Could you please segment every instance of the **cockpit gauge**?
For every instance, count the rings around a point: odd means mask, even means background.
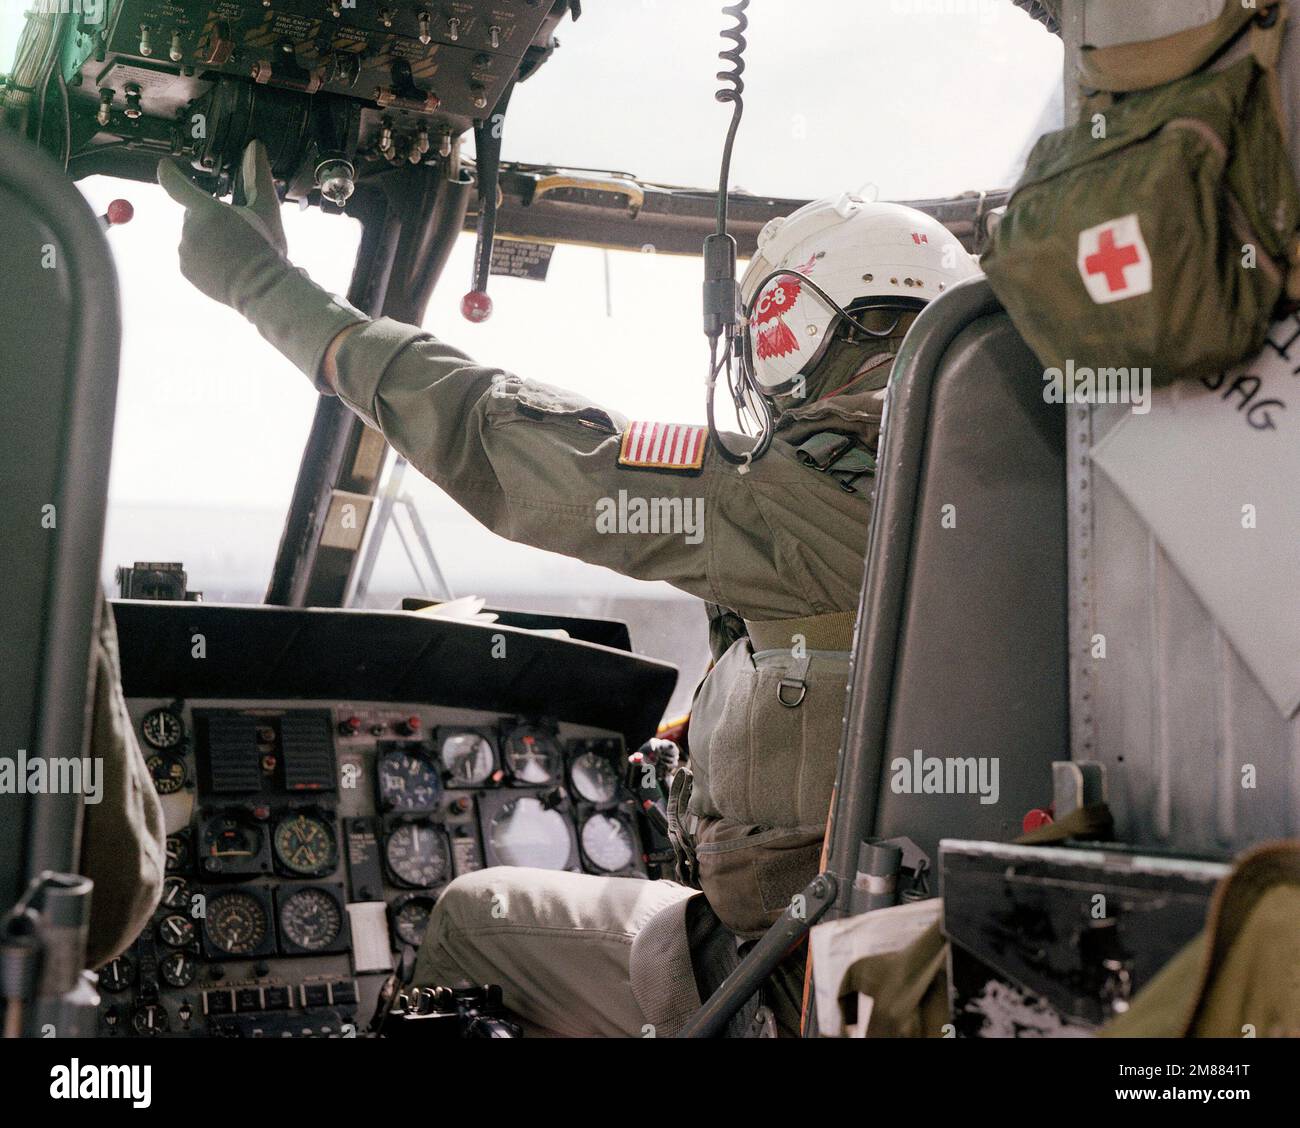
[[[397,884],[413,888],[425,888],[441,883],[450,877],[449,847],[444,832],[430,820],[395,823],[388,833],[384,848],[384,855],[390,874]]]
[[[204,822],[200,831],[199,850],[200,865],[204,872],[215,875],[249,875],[268,871],[270,867],[264,827],[250,817],[238,813],[211,817]]]
[[[285,950],[295,949],[304,952],[320,952],[335,946],[343,929],[343,910],[338,900],[323,888],[306,887],[299,889],[280,900],[278,916],[281,940]]]
[[[622,872],[633,867],[636,857],[636,845],[631,828],[627,821],[615,815],[597,812],[586,819],[581,828],[580,841],[584,855],[592,867],[606,873]]]
[[[99,985],[105,992],[116,993],[129,989],[135,982],[136,969],[133,961],[125,954],[114,959],[99,970],[98,977]]]
[[[532,726],[519,726],[508,735],[505,742],[505,761],[516,782],[529,785],[543,785],[551,783],[559,777],[561,769],[560,751],[555,739],[548,731]]]
[[[396,900],[390,907],[390,917],[395,934],[402,943],[418,948],[422,941],[431,913],[436,902],[436,897],[433,893],[417,892],[404,895]]]
[[[148,746],[158,750],[171,750],[180,746],[184,738],[184,725],[179,715],[168,708],[156,708],[145,715],[141,723],[141,733]]]
[[[560,811],[546,807],[537,797],[522,796],[502,805],[491,818],[487,829],[488,847],[497,864],[527,866],[550,869],[564,869],[568,867],[572,854],[572,841],[569,821]]]
[[[159,1004],[146,1004],[137,1008],[132,1015],[132,1026],[137,1035],[152,1036],[167,1032],[169,1028],[169,1023],[166,1010]]]
[[[440,749],[440,758],[442,766],[449,778],[449,786],[478,786],[489,780],[495,768],[495,755],[491,742],[483,735],[477,732],[464,731],[449,733],[442,738]]]
[[[165,879],[161,903],[163,907],[183,913],[189,911],[191,896],[189,885],[183,878],[171,876]]]
[[[167,873],[188,872],[191,865],[191,842],[188,829],[167,835],[165,845],[165,869]]]
[[[612,802],[619,794],[620,781],[616,768],[608,758],[593,750],[586,750],[579,755],[571,762],[570,775],[574,790],[578,797],[590,803],[601,805]]]
[[[392,745],[382,750],[377,759],[377,768],[380,805],[384,810],[428,810],[435,807],[441,790],[441,784],[436,766],[424,745]]]
[[[170,948],[180,948],[188,946],[195,939],[196,931],[194,922],[187,916],[180,913],[168,913],[158,924],[156,932],[159,942]]]
[[[158,963],[158,974],[167,985],[178,988],[186,987],[195,979],[197,972],[197,961],[190,952],[182,950],[168,952]]]
[[[333,829],[326,821],[317,815],[301,811],[284,816],[275,826],[272,841],[276,859],[283,868],[294,875],[307,876],[322,876],[332,873],[336,867],[338,858],[336,841]]]
[[[204,924],[206,941],[210,952],[217,955],[244,957],[260,955],[273,947],[270,917],[264,902],[250,892],[241,890],[218,893],[208,899]]]
[[[146,763],[156,791],[161,795],[170,795],[179,792],[187,783],[187,773],[184,761],[179,756],[162,753],[155,753],[148,756]]]

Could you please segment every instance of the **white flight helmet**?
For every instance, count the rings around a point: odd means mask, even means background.
[[[772,219],[759,233],[756,252],[741,281],[741,298],[751,313],[749,325],[754,375],[766,395],[787,391],[799,378],[812,376],[836,332],[839,315],[801,280],[790,275],[771,278],[756,297],[755,290],[774,270],[786,268],[806,275],[853,317],[876,306],[917,309],[954,284],[981,273],[974,259],[940,222],[921,212],[899,204],[874,202],[849,193],[809,203],[787,217]]]

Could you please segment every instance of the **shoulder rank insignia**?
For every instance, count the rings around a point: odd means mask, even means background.
[[[618,462],[622,467],[691,471],[702,467],[707,438],[705,426],[644,422],[631,422],[623,432]]]

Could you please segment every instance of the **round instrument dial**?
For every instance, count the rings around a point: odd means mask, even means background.
[[[398,938],[404,943],[418,948],[422,941],[436,899],[432,896],[423,894],[414,894],[397,904],[393,912],[393,924]]]
[[[126,990],[134,984],[136,970],[133,961],[127,956],[123,955],[116,958],[100,969],[98,975],[100,987],[107,992],[116,993]]]
[[[179,872],[188,870],[190,865],[190,840],[187,833],[175,833],[167,836],[165,844],[166,861],[165,868],[168,873]]]
[[[189,885],[183,878],[175,877],[166,877],[164,887],[161,904],[165,907],[180,912],[188,912],[191,898]]]
[[[136,1009],[132,1015],[132,1026],[137,1034],[143,1036],[152,1036],[167,1032],[169,1028],[169,1022],[166,1010],[159,1004],[146,1004]]]
[[[440,751],[441,764],[449,777],[452,786],[473,786],[482,784],[490,778],[495,766],[495,758],[491,743],[481,734],[470,732],[462,732],[449,735],[443,739]]]
[[[436,806],[441,787],[436,767],[422,748],[418,747],[395,747],[385,750],[378,759],[378,775],[381,805],[387,810],[428,810]]]
[[[270,922],[263,904],[256,898],[246,893],[237,891],[219,894],[208,902],[206,920],[206,932],[210,944],[221,952],[236,956],[254,954],[268,937]]]
[[[186,768],[183,760],[176,756],[162,753],[154,753],[147,758],[146,763],[156,791],[161,795],[175,794],[183,788],[187,780]]]
[[[184,728],[180,717],[168,708],[157,708],[146,714],[141,723],[141,734],[150,747],[161,750],[173,749],[180,745],[184,737]]]
[[[392,875],[398,883],[415,888],[429,887],[445,880],[450,868],[447,842],[442,832],[430,823],[413,822],[398,825],[389,834],[385,844],[385,857]]]
[[[568,865],[571,854],[571,839],[566,819],[560,812],[547,808],[536,798],[525,796],[506,804],[493,816],[489,829],[491,843],[502,864],[554,869],[563,869]]]
[[[337,864],[337,848],[333,829],[327,822],[315,815],[300,812],[283,817],[276,825],[273,836],[273,846],[277,860],[292,873],[305,876],[323,876],[333,872]]]
[[[618,796],[620,781],[616,770],[608,758],[588,749],[574,759],[571,766],[571,778],[575,792],[585,801],[598,804],[609,803]]]
[[[532,785],[548,784],[559,776],[561,768],[560,752],[555,740],[548,732],[532,727],[521,727],[514,730],[506,740],[505,757],[507,765],[517,781]]]
[[[187,946],[194,940],[196,932],[194,922],[187,916],[177,913],[168,913],[159,923],[157,927],[157,936],[159,941],[168,947],[179,948]]]
[[[338,937],[342,928],[342,912],[336,899],[322,889],[307,888],[296,891],[280,904],[279,921],[282,936],[299,948],[309,951],[318,951],[329,947]]]
[[[172,951],[159,961],[158,969],[160,978],[168,985],[179,988],[188,986],[195,979],[197,972],[197,962],[188,951]]]
[[[596,868],[608,873],[624,871],[633,866],[636,855],[636,848],[631,829],[624,819],[596,812],[583,823],[580,834],[582,848],[589,862]]]

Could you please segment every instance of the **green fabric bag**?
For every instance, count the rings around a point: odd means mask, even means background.
[[[1106,372],[1149,368],[1154,385],[1218,372],[1257,353],[1283,296],[1300,297],[1300,274],[1293,276],[1300,216],[1300,197],[1283,140],[1274,69],[1285,19],[1281,2],[1257,13],[1228,4],[1216,24],[1147,43],[1085,51],[1080,72],[1099,92],[1089,100],[1077,126],[1039,138],[981,265],[1015,325],[1046,367],[1068,373],[1090,368],[1103,388]],[[1252,53],[1219,72],[1201,69],[1244,33],[1250,36]]]

